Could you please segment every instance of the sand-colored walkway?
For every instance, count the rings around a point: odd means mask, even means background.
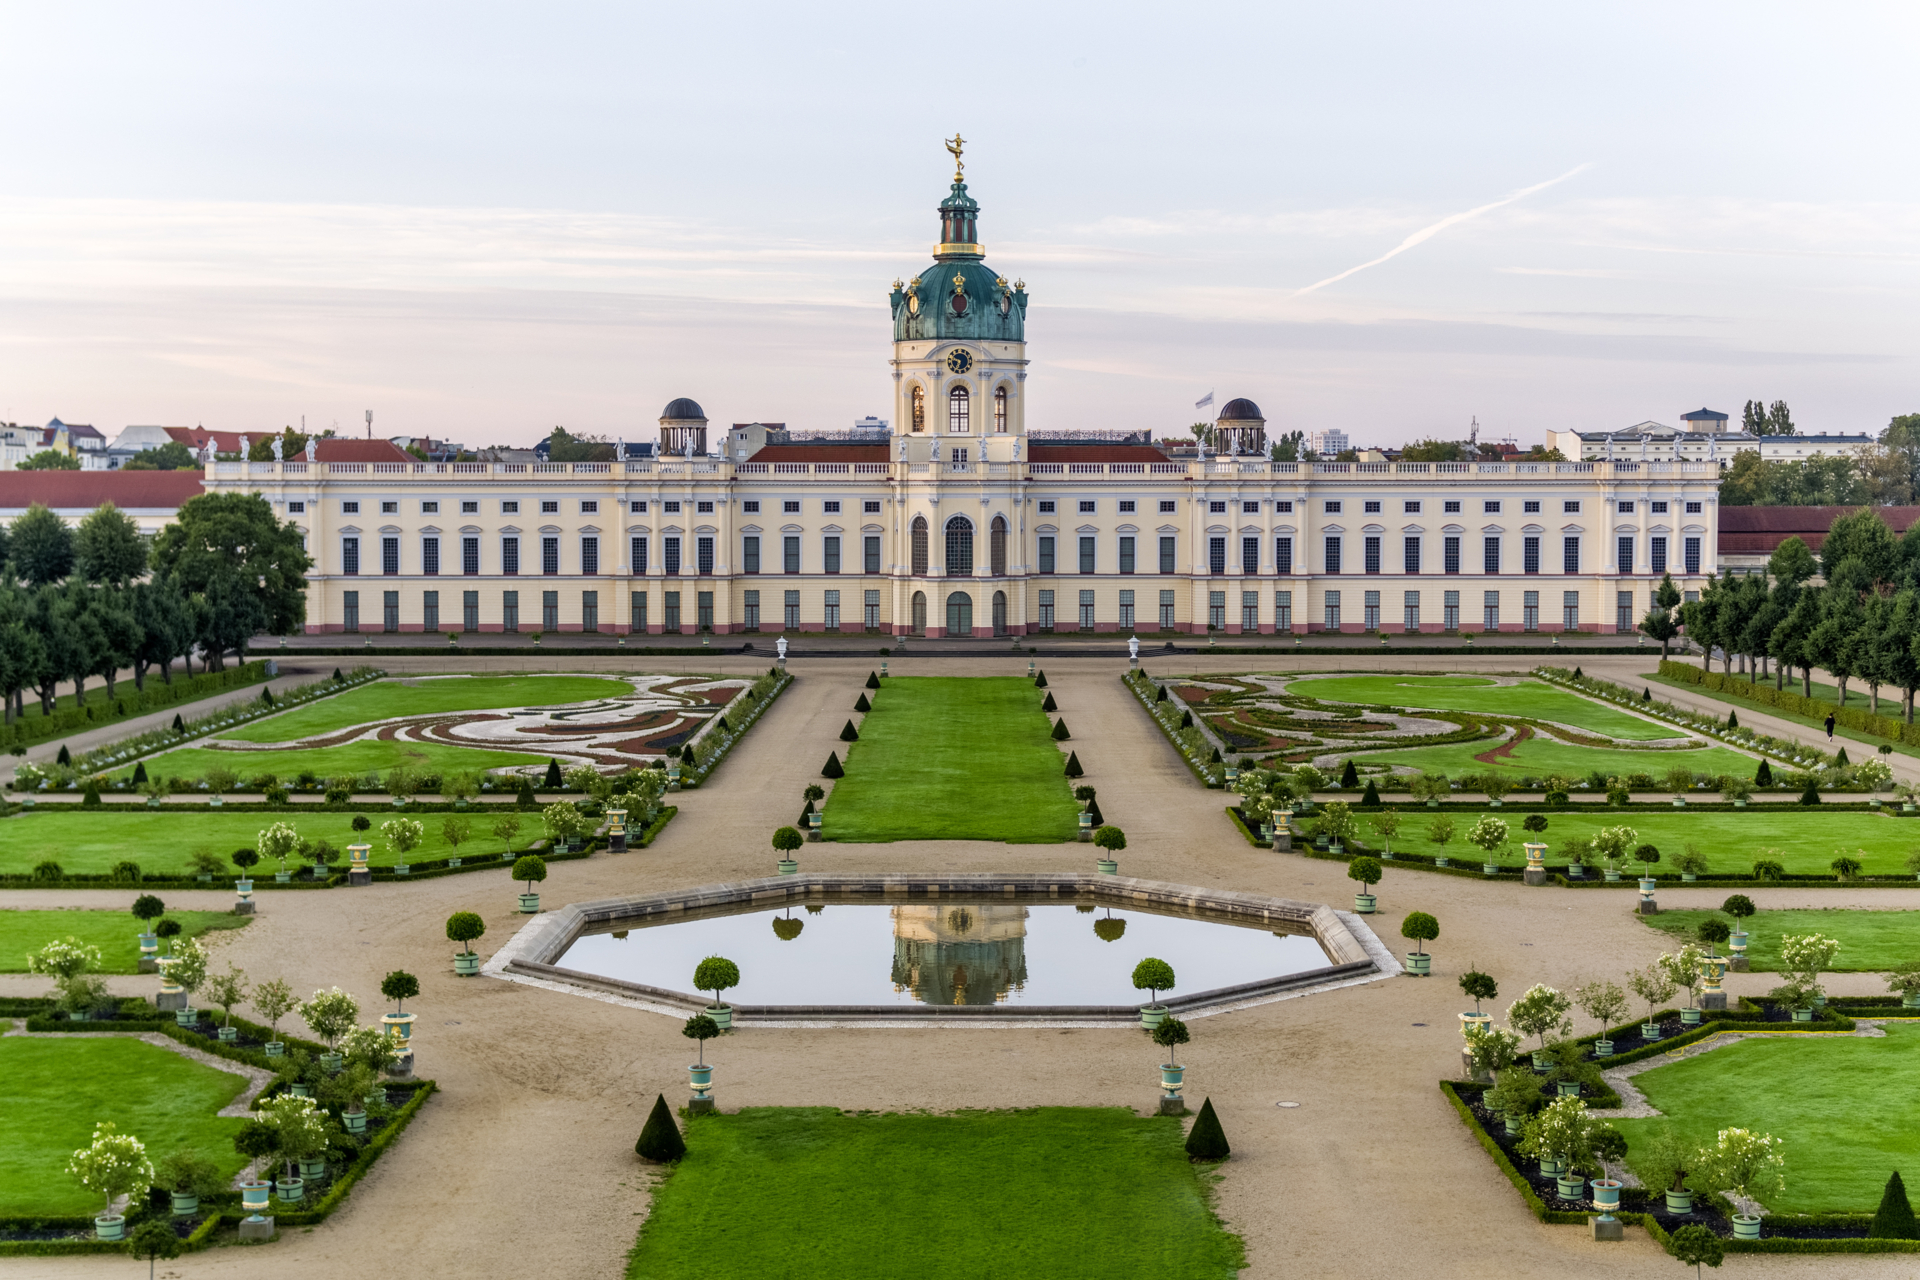
[[[1665,940],[1632,919],[1633,887],[1609,894],[1486,884],[1389,868],[1376,924],[1396,949],[1399,917],[1417,907],[1441,919],[1433,980],[1393,979],[1194,1021],[1189,1096],[1212,1096],[1236,1150],[1219,1190],[1222,1213],[1248,1243],[1252,1277],[1667,1277],[1681,1272],[1636,1229],[1624,1244],[1596,1245],[1578,1229],[1537,1225],[1443,1101],[1435,1082],[1458,1068],[1457,973],[1474,964],[1498,976],[1505,1001],[1536,980],[1563,986],[1647,962]],[[538,1276],[617,1278],[646,1207],[646,1177],[630,1148],[656,1091],[681,1101],[689,1048],[676,1020],[511,983],[452,977],[441,923],[454,909],[481,911],[496,947],[521,921],[504,871],[362,890],[263,896],[260,919],[215,944],[257,978],[284,975],[300,990],[339,983],[374,1007],[380,975],[400,966],[421,974],[419,1066],[444,1089],[338,1216],[260,1252],[224,1248],[180,1260],[165,1273],[185,1277],[346,1276],[399,1267],[418,1280]],[[1157,1053],[1136,1031],[865,1028],[817,1031],[756,1028],[709,1045],[722,1106],[789,1104],[878,1108],[1154,1103]],[[1248,847],[1222,815],[1223,794],[1200,789],[1119,682],[1123,661],[1051,660],[1045,668],[1107,818],[1129,832],[1124,872],[1351,905],[1340,866]],[[551,902],[771,873],[770,830],[792,819],[875,659],[796,661],[797,682],[705,790],[682,795],[682,813],[651,850],[555,865],[542,893]],[[918,842],[804,847],[804,865],[827,870],[1089,866],[1089,847]],[[1910,1257],[1736,1258],[1741,1275],[1910,1277]],[[126,1259],[8,1260],[7,1276],[121,1276]],[[1026,659],[895,660],[895,674],[1024,674]],[[0,906],[123,905],[124,892],[0,893]],[[1920,890],[1859,894],[1874,905],[1920,907]],[[1182,670],[1244,671],[1247,658],[1187,659]],[[224,893],[179,894],[181,906],[220,906]],[[42,990],[43,979],[0,978],[0,991]],[[1323,660],[1261,663],[1262,669],[1327,669]],[[1737,991],[1772,985],[1769,975],[1736,975]],[[1776,906],[1802,900],[1784,888],[1755,895]],[[746,672],[754,664],[717,658],[703,669]],[[149,991],[154,979],[123,978],[121,990]],[[731,1276],[719,1251],[708,1274]]]

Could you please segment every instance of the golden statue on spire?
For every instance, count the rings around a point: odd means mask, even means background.
[[[955,137],[949,140],[943,140],[944,146],[955,158],[956,166],[954,181],[957,183],[963,181],[964,165],[961,158],[965,140],[957,131]]]

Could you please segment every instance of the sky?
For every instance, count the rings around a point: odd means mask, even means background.
[[[1254,398],[1275,430],[1343,430],[1363,445],[1480,434],[1535,444],[1550,429],[1604,429],[1784,398],[1802,430],[1873,430],[1920,405],[1920,181],[1910,69],[1920,17],[1913,5],[1661,4],[1076,5],[33,4],[0,2],[10,92],[0,129],[0,419],[274,430],[284,425],[406,435],[524,446],[553,428],[645,440],[668,399],[692,395],[715,422],[776,421],[819,430],[890,412],[888,285],[928,264],[952,164],[941,140],[961,132],[989,265],[1028,288],[1028,428],[1184,431],[1201,396]]]

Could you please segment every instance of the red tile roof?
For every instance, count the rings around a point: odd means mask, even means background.
[[[35,501],[56,510],[90,510],[109,500],[122,509],[173,509],[203,491],[200,472],[191,470],[169,471],[0,471],[0,510],[22,510]]]
[[[889,461],[888,446],[881,444],[806,444],[802,445],[765,445],[748,460],[753,462],[808,463],[882,463]]]
[[[1160,448],[1140,445],[1067,445],[1063,446],[1034,444],[1030,450],[1030,461],[1040,463],[1157,463],[1170,461],[1168,457]]]
[[[1845,506],[1720,506],[1718,548],[1722,554],[1770,554],[1790,537],[1799,536],[1812,550],[1819,550],[1833,521],[1860,508]],[[1920,506],[1872,508],[1876,514],[1898,535],[1920,520]]]
[[[174,440],[196,451],[211,441],[216,452],[231,453],[238,451],[239,433],[209,430],[197,427],[166,427],[165,432]],[[260,433],[261,437],[272,433]]]
[[[318,440],[317,459],[321,462],[417,462],[417,458],[384,439],[360,440],[334,438],[324,439]]]

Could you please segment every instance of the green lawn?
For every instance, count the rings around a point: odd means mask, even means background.
[[[351,830],[351,813],[316,808],[269,813],[226,813],[194,808],[183,812],[151,811],[107,814],[42,810],[0,821],[0,874],[24,874],[43,860],[53,860],[69,873],[101,874],[123,859],[132,859],[148,874],[187,872],[191,853],[201,848],[225,858],[237,849],[256,846],[259,831],[275,822],[289,822],[305,839],[327,840],[343,853],[349,843],[372,843],[371,863],[384,866],[398,860],[380,836],[380,827],[392,814],[368,813],[372,829],[363,834]],[[454,852],[441,835],[445,814],[420,816],[426,839],[409,854],[410,862],[445,857]],[[470,813],[472,836],[461,848],[467,854],[505,852],[505,845],[490,833],[495,814],[484,809]],[[537,813],[519,813],[523,824],[513,843],[517,852],[545,833]],[[278,864],[266,863],[253,868],[257,878],[270,879]],[[229,862],[221,881],[239,875]]]
[[[421,679],[417,685],[387,679],[225,732],[219,736],[247,742],[289,742],[329,733],[370,722],[411,716],[496,709],[549,706],[631,695],[634,686],[625,680],[582,676],[455,676]]]
[[[1729,708],[1769,715],[1811,730],[1823,731],[1824,709],[1819,715],[1809,716],[1773,705],[1648,673],[1640,677],[1644,681],[1678,691],[1691,692]],[[1849,742],[1862,744],[1873,750],[1892,740],[1836,725],[1835,733],[1836,747]],[[1811,696],[1822,699],[1831,706],[1837,706],[1837,688],[1814,681]],[[1865,691],[1857,687],[1848,689],[1847,706],[1870,711],[1870,701]],[[1898,696],[1890,698],[1883,688],[1879,714],[1897,718],[1901,713]],[[1911,756],[1920,756],[1920,748],[1894,740],[1891,744],[1895,752]],[[1857,762],[1868,757],[1856,748],[1849,751],[1850,758]],[[1801,693],[1804,687],[1795,679],[1787,687]]]
[[[185,748],[145,760],[149,776],[198,779],[214,768],[227,768],[243,779],[271,772],[286,782],[298,777],[303,770],[311,770],[320,776],[382,774],[399,765],[429,773],[543,764],[551,752],[526,753],[428,743],[387,740],[356,741],[337,747],[237,752],[201,747]],[[114,778],[131,777],[135,766],[126,766],[109,775]]]
[[[1891,1022],[1884,1038],[1786,1035],[1745,1040],[1637,1075],[1633,1080],[1664,1118],[1614,1121],[1629,1139],[1628,1163],[1634,1163],[1633,1147],[1668,1122],[1685,1141],[1695,1145],[1711,1144],[1721,1128],[1738,1127],[1768,1133],[1782,1142],[1786,1171],[1785,1193],[1760,1199],[1775,1212],[1873,1212],[1891,1171],[1920,1169],[1920,1027]]]
[[[99,1214],[105,1202],[80,1186],[65,1170],[73,1152],[90,1144],[96,1121],[109,1121],[142,1141],[154,1161],[181,1147],[196,1149],[219,1164],[228,1175],[237,1173],[247,1161],[233,1150],[232,1139],[246,1121],[215,1114],[244,1090],[246,1080],[135,1039],[62,1037],[42,1039],[10,1036],[0,1039],[0,1112],[15,1120],[0,1127],[0,1216]]]
[[[1614,737],[1633,740],[1652,740],[1680,736],[1676,729],[1636,717],[1609,706],[1531,679],[1504,686],[1476,676],[1379,675],[1292,679],[1285,688],[1288,693],[1339,702],[1520,716],[1563,724]]]
[[[1240,1240],[1222,1229],[1209,1206],[1204,1173],[1186,1159],[1178,1120],[1137,1118],[1126,1108],[1047,1108],[1022,1112],[856,1115],[825,1108],[748,1108],[687,1123],[688,1156],[655,1189],[651,1211],[630,1257],[627,1275],[635,1280],[710,1280],[716,1277],[967,1280],[989,1277],[1101,1277],[1105,1280],[1232,1280],[1245,1261]]]
[[[1920,911],[1824,909],[1764,910],[1749,918],[1746,927],[1750,935],[1747,951],[1752,970],[1779,972],[1779,939],[1784,935],[1824,934],[1842,943],[1833,970],[1882,972],[1920,961]],[[1699,922],[1710,917],[1732,926],[1733,919],[1717,911],[1665,910],[1655,917],[1638,917],[1646,925],[1693,941]]]
[[[1064,842],[1076,836],[1078,807],[1063,772],[1066,757],[1049,737],[1053,722],[1039,708],[1046,695],[1024,678],[893,677],[872,697],[873,707],[860,726],[861,741],[839,746],[847,775],[836,783],[824,809],[824,831],[828,839],[847,841],[890,841],[904,839],[978,839],[1017,842]]]
[[[126,910],[44,910],[12,909],[0,911],[0,972],[17,973],[27,972],[27,955],[53,941],[71,938],[100,947],[102,955],[101,973],[130,974],[138,972],[139,947],[135,936],[145,927]],[[182,925],[184,937],[196,937],[208,931],[241,927],[251,918],[223,912],[173,911],[168,915]],[[135,892],[128,888],[129,901]]]
[[[1580,781],[1596,768],[1621,776],[1640,771],[1658,778],[1673,767],[1683,765],[1700,775],[1732,774],[1750,778],[1757,769],[1759,760],[1724,747],[1665,751],[1591,748],[1561,742],[1537,734],[1513,747],[1511,755],[1496,757],[1492,765],[1474,759],[1500,744],[1484,741],[1394,750],[1390,748],[1352,753],[1359,763],[1403,765],[1458,778],[1462,774],[1498,772],[1513,778],[1561,776]]]

